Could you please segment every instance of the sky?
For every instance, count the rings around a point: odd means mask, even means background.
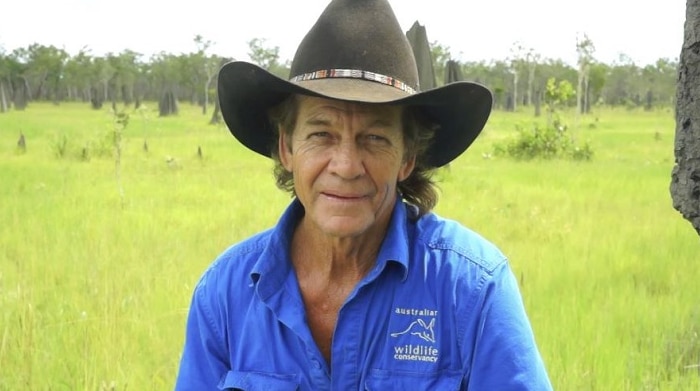
[[[198,0],[194,1],[132,0],[7,0],[0,10],[0,49],[6,52],[35,43],[59,47],[74,55],[86,46],[94,56],[129,49],[148,56],[163,51],[174,54],[195,52],[194,36],[199,35],[212,43],[209,53],[247,61],[248,43],[253,38],[265,39],[265,48],[279,47],[281,61],[291,60],[299,43],[327,5],[329,0],[256,0],[244,1]],[[685,19],[685,0],[391,0],[391,4],[404,32],[416,21],[425,26],[429,41],[436,41],[449,48],[453,58],[460,61],[504,60],[511,56],[516,43],[539,54],[544,58],[559,59],[575,65],[577,39],[587,35],[594,44],[596,60],[610,64],[619,61],[622,53],[640,66],[654,63],[659,58],[678,59],[683,42],[683,27]]]

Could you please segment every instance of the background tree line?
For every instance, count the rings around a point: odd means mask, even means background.
[[[208,53],[212,43],[197,35],[194,39],[194,51],[185,54],[159,53],[147,58],[129,49],[101,56],[93,55],[87,47],[73,56],[62,49],[37,43],[7,52],[0,48],[0,113],[11,109],[22,110],[32,101],[83,101],[98,109],[106,102],[113,105],[120,103],[139,106],[142,101],[160,101],[162,115],[177,111],[176,102],[187,102],[200,105],[205,113],[215,103],[215,82],[218,68],[229,59]],[[543,58],[534,50],[515,43],[508,58],[503,60],[460,62],[452,60],[450,49],[436,42],[430,44],[436,86],[453,81],[455,72],[461,80],[470,80],[482,83],[493,90],[496,109],[516,110],[524,106],[533,106],[538,112],[548,79],[567,80],[578,91],[567,104],[585,113],[593,105],[601,104],[610,106],[641,107],[649,110],[655,107],[670,107],[674,104],[678,61],[661,58],[653,64],[640,66],[624,55],[611,64],[596,61],[594,44],[585,37],[577,43],[578,63],[574,66],[558,59]],[[279,47],[267,47],[264,38],[248,41],[250,60],[284,78],[288,76],[289,62],[279,59]],[[211,118],[216,121],[216,114]]]

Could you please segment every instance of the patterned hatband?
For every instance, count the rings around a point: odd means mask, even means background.
[[[363,79],[381,83],[401,90],[410,94],[414,94],[416,93],[415,89],[402,81],[392,77],[368,71],[348,69],[330,69],[328,70],[320,70],[295,76],[290,79],[290,81],[297,82],[302,81],[323,79],[330,78],[350,78]]]

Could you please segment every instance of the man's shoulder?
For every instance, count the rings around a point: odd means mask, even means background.
[[[238,282],[241,283],[248,279],[252,271],[259,260],[261,255],[270,243],[273,230],[269,229],[256,234],[232,245],[225,249],[207,268],[202,276],[199,284],[215,283],[227,285]]]
[[[216,261],[229,262],[232,260],[236,261],[251,258],[256,258],[255,255],[264,251],[268,246],[274,233],[274,229],[266,229],[230,246],[222,252]]]
[[[442,217],[434,213],[430,213],[421,217],[416,223],[416,241],[427,248],[427,251],[445,252],[445,258],[454,262],[467,261],[479,267],[490,274],[497,268],[507,262],[507,258],[496,245],[471,229],[454,220]]]

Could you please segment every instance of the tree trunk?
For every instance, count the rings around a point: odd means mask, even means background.
[[[208,90],[209,83],[208,80],[206,84],[205,82],[204,91],[204,97],[202,107],[202,114],[205,115],[206,115],[209,103]]]
[[[583,109],[586,114],[590,113],[590,108],[591,104],[590,99],[591,101],[591,96],[589,78],[587,75],[585,82],[584,89],[584,96],[585,102],[584,107]]]
[[[93,109],[97,110],[101,109],[104,101],[102,100],[103,95],[98,92],[97,88],[92,87],[90,94],[90,98],[91,106]]]
[[[21,83],[17,89],[15,89],[13,99],[14,106],[16,110],[24,110],[26,107],[31,93],[27,82],[25,78],[20,77]]]
[[[645,111],[651,111],[653,108],[653,103],[654,99],[653,97],[653,93],[651,89],[648,89],[646,94],[646,98],[645,107],[644,106]]]
[[[512,111],[516,111],[517,109],[518,95],[518,87],[519,75],[517,71],[514,72],[513,85],[513,96]]]
[[[122,84],[122,99],[125,106],[128,106],[132,104],[134,99],[133,98],[133,85]]]
[[[534,80],[536,67],[536,63],[531,63],[529,64],[528,75],[527,88],[526,103],[525,105],[529,106],[534,103],[533,102],[533,96]]]
[[[508,94],[506,98],[505,110],[509,112],[511,112],[515,111],[515,102],[514,98],[512,94]]]
[[[220,104],[218,94],[218,88],[219,87],[215,86],[214,104],[214,108],[212,116],[209,122],[211,124],[219,124],[222,120],[220,109]],[[219,65],[219,69],[232,60],[233,59],[227,58],[221,58]],[[212,76],[211,81],[214,82],[217,80],[219,72],[218,71]]]
[[[175,95],[172,91],[167,91],[163,93],[163,94],[159,102],[159,114],[161,117],[164,116],[174,115],[178,113],[177,101]]]
[[[684,40],[679,63],[679,76],[677,81],[675,156],[675,165],[673,169],[670,189],[674,208],[680,212],[685,219],[689,221],[700,236],[700,113],[697,109],[697,103],[700,99],[700,0],[687,0]]]
[[[209,90],[212,82],[216,81],[218,74],[218,72],[209,76],[204,86],[204,97],[203,114],[206,114],[209,104]]]
[[[590,103],[589,100],[589,73],[588,69],[587,69],[584,75],[583,86],[583,99],[582,114],[585,114],[589,112]]]
[[[0,81],[0,113],[4,113],[4,112],[8,111],[8,108],[6,95],[3,81]]]
[[[220,112],[220,104],[218,99],[218,95],[217,93],[217,98],[215,101],[215,105],[212,116],[210,120],[209,124],[217,124],[221,123],[222,119]]]
[[[576,95],[577,105],[577,109],[576,111],[577,115],[583,113],[583,90],[584,76],[584,72],[583,67],[580,67],[578,73],[578,79]]]

